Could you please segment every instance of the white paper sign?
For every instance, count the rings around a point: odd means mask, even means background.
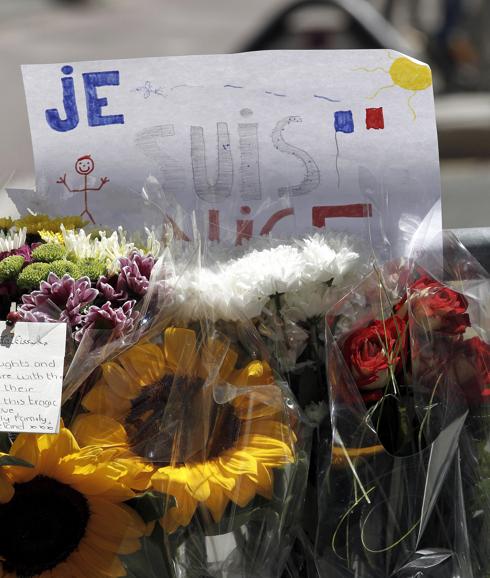
[[[38,433],[57,433],[59,429],[66,333],[66,324],[34,323],[18,323],[11,329],[4,322],[0,322],[0,431]]]
[[[166,201],[175,199],[186,213],[196,209],[201,230],[211,240],[239,241],[253,235],[282,235],[324,226],[361,233],[375,246],[390,246],[394,252],[403,252],[414,229],[441,195],[432,82],[429,66],[388,50],[356,51],[289,51],[104,61],[23,66],[23,71],[36,165],[37,192],[32,195],[10,193],[19,211],[33,210],[56,214],[81,214],[98,225],[122,225],[130,229],[161,224],[167,217],[180,224],[178,212]],[[190,226],[182,234],[191,236]]]

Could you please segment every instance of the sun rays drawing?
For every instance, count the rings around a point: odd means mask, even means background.
[[[374,100],[382,91],[398,87],[411,93],[408,97],[407,104],[415,121],[417,117],[417,113],[412,103],[413,98],[420,92],[424,91],[432,86],[432,74],[429,66],[420,62],[405,56],[394,57],[390,52],[387,57],[393,62],[389,68],[380,67],[370,68],[356,68],[355,71],[362,71],[370,73],[382,72],[390,76],[392,83],[381,87],[372,95],[367,98]]]

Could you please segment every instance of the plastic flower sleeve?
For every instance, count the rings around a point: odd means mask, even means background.
[[[173,258],[168,250],[164,250],[158,259],[151,258],[151,265],[148,269],[148,279],[138,269],[131,277],[130,266],[122,264],[122,270],[116,278],[116,289],[111,286],[109,280],[101,280],[97,285],[98,296],[93,305],[88,308],[85,316],[84,323],[78,333],[71,335],[76,344],[69,344],[73,353],[65,373],[63,388],[63,401],[70,399],[81,385],[101,363],[150,334],[154,325],[170,315],[173,301],[173,285],[169,282],[175,274]],[[114,297],[113,293],[118,290],[117,284],[123,276],[130,277],[125,283],[146,283],[139,291],[139,301],[129,299],[128,292],[123,290],[121,297]]]
[[[414,381],[418,386],[414,391],[419,413],[427,412],[424,424],[424,436],[429,439],[436,435],[441,422],[467,408],[468,414],[459,442],[459,458],[455,465],[458,482],[458,525],[453,530],[454,540],[463,547],[464,561],[463,575],[468,576],[486,576],[490,569],[489,560],[490,541],[488,537],[490,502],[488,445],[490,438],[489,420],[490,346],[490,313],[488,307],[490,291],[490,276],[450,232],[444,234],[445,256],[442,272],[434,263],[434,255],[429,251],[420,255],[419,261],[423,268],[414,269],[407,298],[413,344],[413,367]],[[445,488],[441,499],[447,512],[454,508],[454,494]]]
[[[176,300],[180,305],[178,313],[183,320],[193,319],[205,312],[211,317],[226,322],[236,322],[238,314],[252,321],[290,384],[302,407],[321,400],[326,387],[323,367],[324,333],[323,313],[354,281],[358,281],[364,267],[358,240],[348,236],[326,231],[319,231],[286,241],[267,237],[249,239],[233,249],[225,249],[211,242],[205,245],[200,266],[187,269],[182,275],[177,277]]]
[[[325,440],[320,456],[319,489],[319,517],[316,545],[320,575],[377,577],[384,576],[456,576],[465,567],[466,545],[453,531],[460,526],[459,512],[464,505],[455,457],[459,450],[459,442],[467,414],[465,406],[457,403],[459,397],[448,392],[445,402],[458,410],[443,412],[433,439],[423,435],[424,415],[418,415],[413,393],[417,386],[412,376],[410,326],[402,315],[397,315],[409,278],[410,269],[399,263],[392,263],[374,272],[328,313],[329,327],[327,331],[327,375],[329,386],[331,438]],[[443,508],[445,492],[453,496],[453,509]],[[454,508],[454,502],[459,496],[461,508]]]
[[[118,257],[112,264],[118,268],[96,281],[83,277],[50,273],[37,289],[25,294],[21,307],[20,320],[51,323],[65,320],[69,329],[61,425],[59,434],[47,435],[20,434],[16,436],[6,433],[0,434],[0,515],[3,522],[0,534],[0,575],[14,578],[24,576],[89,576],[95,578],[132,575],[129,560],[138,557],[145,547],[145,538],[154,528],[153,522],[147,519],[145,507],[138,509],[141,491],[147,488],[148,467],[143,464],[136,465],[103,440],[84,446],[75,437],[71,425],[78,410],[82,392],[79,388],[97,367],[151,333],[157,320],[168,310],[171,298],[167,281],[171,273],[172,261],[166,252],[158,260],[143,250],[127,247],[128,255]],[[76,330],[82,334],[79,340]]]
[[[285,384],[273,368],[258,334],[245,320],[234,325],[215,322],[205,318],[183,326],[164,324],[151,331],[152,337],[139,340],[110,361],[103,363],[90,380],[70,423],[71,430],[82,447],[96,446],[105,448],[138,472],[133,506],[152,527],[139,554],[127,559],[128,568],[136,575],[203,576],[280,576],[295,538],[296,527],[301,514],[308,466],[309,432],[299,409]]]

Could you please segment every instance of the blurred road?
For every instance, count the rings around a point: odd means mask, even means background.
[[[232,52],[242,47],[280,6],[288,4],[287,0],[95,0],[75,3],[70,9],[62,3],[45,0],[0,0],[0,74],[1,82],[0,114],[0,216],[12,212],[12,207],[2,191],[2,186],[33,187],[33,165],[27,117],[19,64],[166,55]],[[446,227],[490,226],[490,163],[486,162],[469,160],[445,162],[442,167],[444,188],[444,217]],[[475,111],[475,105],[453,99],[450,107],[441,106],[441,126],[451,124],[454,113],[462,110]],[[469,123],[481,122],[473,116]],[[483,115],[487,111],[483,101]],[[487,122],[490,127],[490,109]]]

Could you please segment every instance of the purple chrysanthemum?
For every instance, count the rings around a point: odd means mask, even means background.
[[[110,302],[106,302],[103,306],[99,307],[94,305],[90,307],[83,319],[81,329],[75,335],[76,341],[81,341],[83,335],[87,330],[92,329],[103,331],[111,331],[111,338],[117,338],[131,331],[133,328],[136,315],[133,311],[136,301],[132,300],[125,302],[121,307],[113,308]]]
[[[150,276],[155,263],[155,258],[151,255],[141,255],[138,251],[133,251],[129,257],[120,258],[119,261],[121,269],[119,275],[116,287],[119,291],[124,291],[131,295],[141,297],[145,295],[148,289]]]
[[[124,289],[120,289],[118,285],[119,276],[115,275],[111,277],[102,276],[98,281],[96,286],[100,293],[100,297],[112,303],[121,303],[127,301],[128,297],[127,293]]]
[[[23,305],[19,308],[19,312],[24,320],[29,321],[55,322],[59,321],[68,323],[72,328],[82,322],[81,310],[91,304],[99,294],[98,290],[91,287],[90,279],[86,277],[75,280],[66,273],[61,279],[52,272],[46,281],[41,282],[40,289],[34,291],[27,295],[22,296]]]

